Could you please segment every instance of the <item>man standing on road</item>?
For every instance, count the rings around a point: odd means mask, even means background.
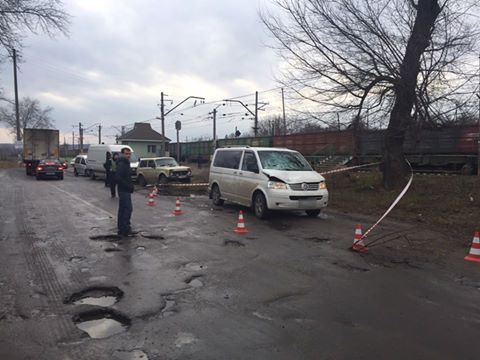
[[[132,231],[130,221],[133,209],[132,205],[131,196],[134,190],[133,182],[131,176],[130,160],[131,152],[130,148],[122,148],[121,155],[118,160],[117,163],[115,178],[118,188],[119,203],[118,214],[118,234],[122,236],[127,236],[132,235]]]
[[[118,155],[117,153],[114,153],[112,157],[112,164],[110,172],[110,178],[109,182],[111,193],[112,198],[115,198],[116,194],[116,171],[117,167]]]

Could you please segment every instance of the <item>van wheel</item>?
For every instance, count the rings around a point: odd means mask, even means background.
[[[260,219],[265,219],[268,215],[268,208],[267,203],[265,197],[261,192],[257,192],[254,196],[253,203],[253,209],[256,217]]]
[[[316,209],[314,210],[306,210],[306,213],[308,217],[314,218],[318,216],[321,212],[321,210],[320,209]]]
[[[224,200],[222,198],[221,200],[221,195],[220,190],[218,185],[214,185],[212,189],[212,201],[215,206],[221,206],[224,204]]]
[[[143,187],[146,187],[147,185],[147,183],[144,177],[145,176],[140,175],[138,178],[138,184]]]

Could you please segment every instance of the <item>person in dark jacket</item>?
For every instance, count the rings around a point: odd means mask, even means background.
[[[105,183],[105,187],[107,187],[109,186],[111,181],[112,181],[111,175],[112,161],[112,157],[110,152],[107,152],[106,155],[106,162],[104,163],[104,167],[106,172]]]
[[[112,164],[110,172],[110,177],[109,184],[112,198],[114,198],[116,195],[116,170],[117,166],[118,154],[116,153],[114,153],[112,157]]]
[[[130,221],[133,209],[132,205],[131,196],[134,190],[134,187],[131,175],[130,161],[131,151],[128,147],[121,150],[121,155],[118,160],[115,177],[118,192],[119,200],[118,217],[117,221],[118,227],[118,234],[122,236],[127,236],[132,235],[132,231]]]

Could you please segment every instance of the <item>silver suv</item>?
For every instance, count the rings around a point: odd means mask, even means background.
[[[308,216],[315,217],[328,205],[328,192],[324,178],[314,170],[300,153],[288,149],[268,148],[235,147],[216,149],[209,175],[209,194],[215,205],[222,205],[225,200],[253,208],[256,216],[260,218],[265,218],[270,210],[305,210]]]

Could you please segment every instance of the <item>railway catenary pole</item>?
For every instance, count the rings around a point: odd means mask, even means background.
[[[477,176],[480,176],[480,53],[479,56],[479,69],[478,86],[477,93],[476,95],[478,99],[478,132],[477,151]]]

